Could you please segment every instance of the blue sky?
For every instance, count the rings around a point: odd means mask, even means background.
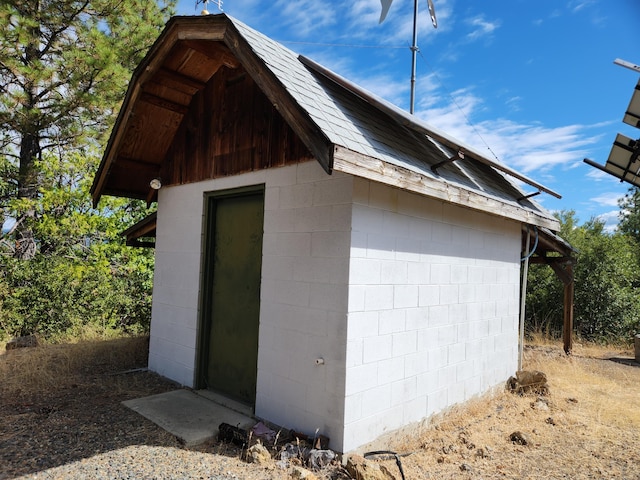
[[[574,209],[581,222],[598,215],[611,227],[617,223],[617,199],[627,192],[629,186],[583,163],[585,156],[604,165],[617,132],[638,139],[640,131],[620,122],[639,77],[638,73],[613,64],[616,57],[640,65],[640,0],[490,0],[433,0],[439,28],[433,29],[425,0],[419,0],[419,46],[415,114],[426,122],[522,172],[564,196],[559,200],[543,193],[535,198],[550,210]],[[317,0],[224,0],[223,11],[294,50],[309,57],[402,108],[409,110],[413,0],[394,0],[385,22],[379,24],[380,0],[321,1]],[[179,0],[178,15],[200,14],[202,7],[193,0]],[[214,1],[206,6],[211,13],[219,12]]]

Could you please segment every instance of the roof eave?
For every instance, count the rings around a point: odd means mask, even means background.
[[[132,112],[140,93],[140,85],[144,82],[145,78],[151,75],[154,65],[169,52],[178,39],[175,31],[176,25],[179,21],[179,17],[171,17],[165,27],[133,73],[122,104],[111,133],[100,164],[98,168],[90,191],[94,207],[96,207],[104,190],[105,184],[119,144],[126,130],[128,120]]]
[[[226,44],[250,75],[258,86],[271,102],[284,119],[307,147],[314,157],[329,175],[333,169],[333,145],[325,133],[312,119],[309,114],[294,98],[263,59],[253,51],[252,47],[239,31],[233,20],[229,19],[230,28],[226,31],[225,40]]]
[[[90,190],[94,206],[97,206],[101,196],[104,192],[110,170],[127,129],[129,120],[141,93],[141,86],[155,73],[175,44],[181,40],[206,40],[223,42],[253,78],[256,83],[326,171],[331,174],[333,166],[333,150],[332,145],[324,133],[303,110],[280,83],[276,76],[255,53],[229,17],[224,14],[206,16],[172,17],[133,74],[123,102]]]
[[[546,228],[553,231],[558,231],[560,226],[558,220],[552,216],[526,208],[520,205],[505,201],[438,179],[390,164],[381,160],[366,156],[337,145],[334,149],[334,170],[364,178],[395,187],[401,185],[403,189],[419,194],[490,214],[528,224]]]

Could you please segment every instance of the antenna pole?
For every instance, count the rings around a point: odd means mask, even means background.
[[[417,31],[418,9],[418,0],[414,0],[413,32],[413,40],[411,48],[412,54],[411,80],[410,95],[410,113],[414,114],[415,96],[416,68],[418,47],[417,42]]]

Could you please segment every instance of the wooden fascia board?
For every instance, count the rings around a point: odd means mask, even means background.
[[[432,178],[352,151],[340,146],[335,146],[333,170],[361,177],[426,196],[490,214],[554,230],[559,230],[559,222],[554,218],[549,218],[518,206],[507,203],[493,197],[486,196],[441,180]]]
[[[537,233],[532,231],[530,233],[533,239],[538,234],[538,250],[545,251],[551,251],[559,253],[565,258],[572,258],[577,251],[572,246],[565,242],[559,240],[543,231],[538,230]],[[526,231],[523,227],[523,234],[526,234]],[[556,257],[549,257],[555,259]]]
[[[146,192],[137,193],[137,192],[126,191],[113,189],[107,189],[102,192],[102,194],[116,197],[129,198],[131,199],[146,200],[147,194]]]
[[[130,227],[120,234],[128,238],[138,238],[144,236],[150,232],[156,229],[157,219],[157,212],[154,212],[149,215],[135,224]]]
[[[230,20],[224,15],[196,17],[173,17],[162,32],[132,76],[127,92],[90,191],[95,207],[103,193],[110,168],[116,158],[118,149],[127,130],[129,120],[133,114],[135,105],[139,101],[143,85],[160,69],[167,55],[178,41],[187,40],[199,40],[222,41],[226,44],[285,120],[327,172],[331,173],[333,161],[332,155],[333,151],[331,143],[322,131],[298,105],[276,77],[257,56]]]
[[[191,38],[221,41],[228,26],[231,22],[225,16],[215,23],[204,17],[199,21],[193,18],[186,20],[182,17],[172,17],[162,32],[151,47],[142,61],[134,71],[117,118],[113,128],[102,159],[90,190],[94,206],[97,206],[104,189],[110,168],[115,159],[118,148],[127,130],[129,120],[133,114],[134,108],[139,99],[143,86],[161,67],[167,55],[178,41]]]
[[[307,113],[298,104],[284,87],[276,76],[255,53],[234,25],[230,21],[230,28],[226,30],[225,43],[238,59],[247,72],[291,128],[302,141],[327,173],[331,174],[333,167],[333,145],[324,133],[311,119]]]
[[[130,237],[138,238],[146,236],[151,232],[152,232],[156,229],[156,225],[154,222],[153,224],[149,224],[144,227],[139,229],[131,234],[127,236]]]

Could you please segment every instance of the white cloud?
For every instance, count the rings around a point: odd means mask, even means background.
[[[466,40],[473,41],[490,36],[500,25],[500,21],[489,21],[485,20],[484,16],[480,15],[466,20],[465,24],[466,23],[472,27],[472,31],[466,35]]]
[[[562,16],[562,11],[559,9],[555,9],[550,13],[549,17],[552,18],[558,18]]]
[[[598,182],[600,182],[604,180],[608,180],[612,178],[611,175],[601,170],[597,169],[593,167],[590,167],[590,170],[587,172],[586,176],[591,180]]]
[[[619,210],[615,210],[600,214],[596,218],[601,221],[605,223],[604,230],[609,233],[614,233],[618,225],[619,219]]]
[[[315,0],[279,0],[274,3],[278,13],[278,15],[285,25],[289,27],[292,34],[297,37],[307,38],[315,34],[317,31],[324,30],[329,26],[338,23],[338,17],[335,8],[329,4]]]
[[[597,3],[595,0],[574,0],[570,2],[568,6],[571,12],[574,13],[578,12],[588,7]]]
[[[505,104],[512,112],[520,111],[521,110],[520,105],[519,105],[522,100],[522,97],[518,96],[513,96],[506,99]]]
[[[589,133],[590,126],[576,124],[558,127],[547,127],[539,124],[523,123],[501,118],[474,122],[474,117],[479,116],[485,108],[484,102],[469,89],[456,91],[452,95],[455,100],[444,104],[432,105],[421,103],[417,115],[426,122],[443,131],[490,157],[494,154],[502,161],[525,173],[536,171],[547,171],[555,167],[573,168],[579,165],[587,152],[587,146],[594,144],[599,138]]]
[[[619,199],[623,197],[619,192],[605,192],[595,197],[590,198],[590,201],[598,204],[602,206],[617,207]]]

